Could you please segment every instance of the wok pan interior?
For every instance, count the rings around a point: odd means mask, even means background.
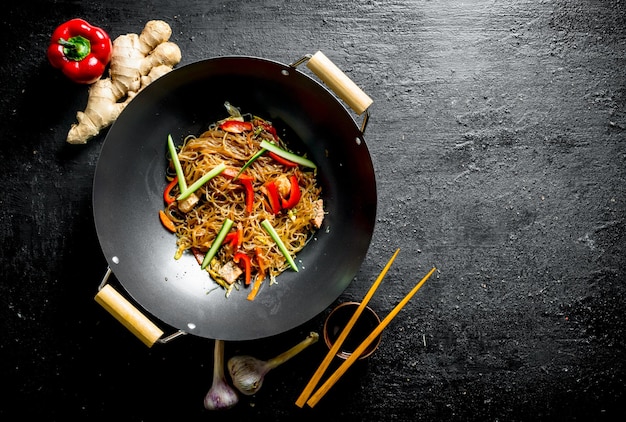
[[[367,251],[374,227],[376,208],[376,184],[370,156],[362,136],[351,115],[335,97],[319,83],[301,72],[276,62],[248,57],[220,57],[181,67],[153,82],[130,103],[111,128],[104,142],[94,177],[93,196],[95,225],[103,252],[115,276],[130,296],[150,314],[173,327],[198,336],[228,340],[247,340],[271,336],[291,329],[309,320],[327,307],[344,291],[358,271]],[[176,237],[161,227],[157,211],[163,208],[162,192],[165,186],[166,142],[169,133],[178,145],[187,134],[200,134],[211,123],[226,116],[225,100],[246,112],[271,120],[292,150],[305,154],[318,164],[318,180],[322,187],[326,216],[322,227],[295,259],[301,271],[288,270],[276,278],[278,284],[271,285],[266,281],[254,301],[246,301],[247,291],[234,290],[228,298],[189,253],[175,261]]]

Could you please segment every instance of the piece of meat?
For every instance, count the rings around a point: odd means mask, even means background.
[[[318,199],[314,204],[314,213],[312,218],[311,221],[314,227],[318,229],[321,227],[324,217],[323,201],[322,199]]]
[[[243,270],[233,261],[229,261],[223,266],[219,269],[218,273],[220,277],[230,285],[234,283],[243,273]]]
[[[291,189],[291,184],[290,179],[286,176],[284,175],[280,175],[282,176],[277,177],[274,182],[281,196],[284,198],[288,197],[290,193]]]
[[[187,213],[192,210],[199,201],[199,197],[194,193],[193,192],[190,196],[183,200],[177,202],[178,208],[181,212],[186,213]]]

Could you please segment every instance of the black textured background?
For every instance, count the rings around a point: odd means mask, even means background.
[[[0,210],[2,277],[0,284],[0,351],[0,419],[85,420],[253,420],[432,421],[623,420],[626,416],[625,228],[626,194],[626,6],[622,0],[464,1],[453,0],[341,1],[225,1],[83,2],[63,1],[5,3],[0,24],[0,170],[3,180]],[[212,341],[188,336],[148,350],[92,300],[106,267],[94,230],[91,203],[92,177],[105,133],[83,146],[65,144],[66,131],[86,102],[86,87],[71,84],[47,64],[45,53],[50,34],[59,23],[78,16],[106,29],[112,37],[140,30],[149,19],[164,19],[173,27],[173,40],[182,48],[182,65],[210,57],[233,54],[254,55],[286,63],[321,49],[375,100],[365,136],[377,174],[379,197],[377,224],[369,252],[359,274],[338,301],[360,300],[396,247],[402,251],[370,305],[384,317],[433,264],[440,269],[385,331],[380,349],[365,362],[355,366],[315,408],[298,409],[293,403],[326,352],[321,342],[270,373],[257,396],[242,398],[236,409],[220,414],[207,412],[201,405],[212,375]],[[268,359],[301,340],[311,330],[320,331],[326,312],[300,327],[271,339],[226,344],[226,354],[245,353]]]

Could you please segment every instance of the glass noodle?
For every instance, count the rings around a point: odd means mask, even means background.
[[[235,116],[216,123],[199,136],[190,135],[185,138],[177,153],[186,185],[191,186],[214,168],[225,165],[225,170],[205,183],[191,195],[199,201],[187,211],[181,201],[173,200],[164,211],[174,224],[177,241],[176,259],[184,253],[193,253],[200,261],[213,244],[224,222],[228,219],[233,221],[231,233],[239,233],[241,237],[231,242],[224,242],[207,267],[213,279],[230,293],[233,286],[240,286],[245,278],[245,267],[240,259],[235,259],[236,254],[245,254],[249,258],[252,284],[260,283],[266,278],[272,280],[290,266],[275,241],[261,223],[267,219],[292,257],[304,247],[312,234],[321,224],[323,216],[323,204],[320,198],[321,190],[316,181],[316,170],[298,165],[287,165],[267,152],[260,155],[241,172],[242,167],[262,149],[260,142],[264,141],[288,150],[269,122],[254,116],[247,117],[244,125],[231,128],[223,123],[229,120],[244,121],[243,117]],[[288,200],[292,191],[291,176],[295,176],[300,193],[300,200],[292,208],[276,210],[272,208],[267,187],[269,182],[278,187],[279,199]],[[251,180],[253,192],[252,205],[246,206],[246,196],[251,194],[241,179]],[[227,276],[227,269],[239,268],[241,272],[235,282]],[[170,182],[175,176],[174,164],[170,157],[167,173]],[[181,194],[179,183],[172,188],[171,195],[175,198]]]

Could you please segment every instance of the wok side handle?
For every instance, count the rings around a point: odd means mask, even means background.
[[[152,347],[157,340],[163,335],[163,332],[140,311],[111,286],[107,284],[102,287],[95,296],[95,301],[99,304],[112,315],[147,346]]]
[[[320,51],[319,51],[311,56],[307,62],[307,67],[321,79],[332,90],[351,108],[359,115],[363,114],[374,101],[363,91],[342,71],[326,56]]]

